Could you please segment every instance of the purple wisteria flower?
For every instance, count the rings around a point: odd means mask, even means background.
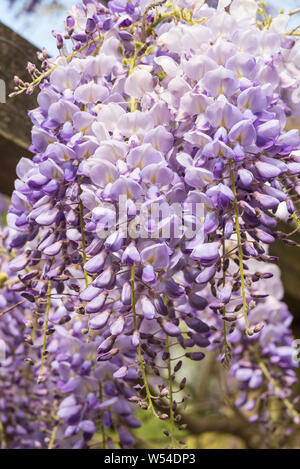
[[[37,109],[31,110],[33,160],[22,158],[17,167],[17,177],[3,237],[7,277],[3,281],[3,309],[8,308],[1,334],[13,327],[11,343],[16,352],[7,366],[8,382],[15,387],[24,378],[26,391],[32,381],[38,397],[28,401],[28,411],[41,415],[41,421],[19,430],[17,412],[9,412],[9,422],[2,418],[4,432],[13,446],[87,448],[101,435],[101,447],[132,447],[135,443],[130,430],[141,425],[134,415],[135,405],[171,422],[174,447],[174,422],[180,422],[179,406],[187,397],[175,399],[175,374],[187,360],[200,361],[205,357],[203,349],[222,343],[223,362],[242,387],[238,405],[251,414],[250,421],[270,422],[265,404],[270,396],[279,397],[288,417],[298,422],[298,412],[290,402],[295,376],[289,313],[283,302],[277,271],[266,246],[279,239],[292,243],[284,233],[277,231],[277,209],[283,205],[294,220],[298,220],[294,202],[299,195],[300,141],[297,129],[286,131],[298,82],[291,79],[293,72],[285,66],[295,46],[276,30],[256,25],[256,1],[248,0],[244,9],[241,0],[234,0],[228,13],[229,1],[220,1],[217,10],[201,2],[179,1],[174,5],[111,0],[106,7],[94,0],[75,4],[67,18],[65,35],[54,32],[61,56],[50,60],[44,50],[40,56],[45,71],[33,84],[41,83]],[[26,357],[30,371],[24,376],[20,362]],[[17,94],[32,87],[19,83]],[[68,56],[67,45],[70,38],[74,50]],[[186,378],[180,382],[179,391],[185,388]],[[9,305],[18,304],[10,315]]]

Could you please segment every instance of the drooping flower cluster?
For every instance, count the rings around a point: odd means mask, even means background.
[[[269,362],[279,368],[268,376],[275,381],[281,368],[287,369],[283,380],[289,389],[294,381],[293,365],[278,357],[279,344],[290,346],[290,331],[277,325],[276,339],[268,332],[270,317],[264,330],[258,309],[272,306],[272,298],[260,300],[269,294],[268,279],[274,274],[266,262],[276,260],[268,255],[265,245],[280,237],[291,244],[287,236],[277,230],[276,210],[281,202],[285,202],[289,213],[297,220],[291,192],[297,193],[300,139],[296,130],[285,132],[286,120],[292,106],[290,89],[299,85],[288,78],[285,64],[296,42],[269,29],[260,29],[255,25],[256,3],[248,0],[246,10],[241,12],[241,1],[233,1],[229,15],[224,9],[230,2],[220,2],[217,10],[201,2],[178,2],[171,6],[160,2],[109,2],[108,9],[95,0],[86,0],[74,7],[66,21],[66,34],[54,32],[61,55],[53,61],[44,50],[40,55],[44,72],[28,67],[35,81],[29,86],[16,78],[17,94],[41,83],[37,109],[31,111],[33,160],[22,159],[17,168],[17,179],[7,220],[9,229],[3,244],[13,258],[8,265],[10,280],[15,274],[14,284],[4,288],[25,299],[21,306],[28,321],[24,327],[27,359],[37,387],[46,390],[51,406],[50,437],[41,432],[40,444],[54,446],[58,431],[62,447],[84,448],[95,434],[102,433],[102,447],[113,444],[108,430],[117,430],[121,447],[131,447],[134,441],[128,429],[140,425],[133,414],[135,402],[142,409],[149,409],[162,420],[169,418],[172,425],[180,419],[174,395],[176,373],[182,365],[182,357],[198,361],[204,358],[202,348],[209,346],[212,330],[225,343],[225,361],[229,365],[231,350],[226,337],[236,337],[232,372],[247,385],[252,376],[262,377],[262,370]],[[259,362],[247,356],[251,346],[260,349]],[[236,328],[242,316],[246,328],[242,335]],[[263,278],[263,296],[255,287]],[[68,40],[72,41],[73,51],[68,53]],[[262,382],[257,378],[255,388],[261,388]],[[178,386],[181,391],[185,385],[184,379]],[[168,400],[167,413],[161,412]],[[245,366],[245,353],[251,366]],[[10,311],[4,316],[9,323]],[[11,370],[9,379],[16,379]]]
[[[245,325],[242,317],[237,319],[236,327],[229,327],[225,340],[222,331],[222,318],[214,317],[206,310],[206,319],[210,326],[212,331],[209,338],[211,342],[210,349],[217,349],[221,347],[220,359],[230,368],[230,373],[240,384],[240,393],[236,400],[236,404],[248,417],[250,422],[258,422],[270,429],[277,423],[273,421],[271,399],[285,400],[286,404],[291,397],[297,402],[292,393],[292,386],[297,380],[295,370],[297,366],[297,352],[293,345],[293,340],[290,328],[292,317],[286,306],[282,301],[283,291],[278,267],[273,264],[266,264],[262,267],[257,261],[252,260],[250,264],[253,270],[260,268],[261,272],[269,274],[264,278],[261,274],[252,287],[252,291],[256,293],[257,303],[249,313],[249,321],[262,328],[258,338],[254,336],[250,337],[245,334]],[[292,407],[288,404],[280,410],[282,419],[291,417],[299,424],[299,417]],[[231,363],[226,363],[226,350],[230,355]]]

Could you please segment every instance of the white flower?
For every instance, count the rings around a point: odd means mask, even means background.
[[[257,11],[257,4],[255,0],[233,0],[230,7],[230,13],[232,17],[239,21],[247,19],[248,21],[251,20],[255,23]]]
[[[146,92],[151,92],[153,89],[153,78],[149,71],[148,72],[149,67],[138,67],[126,80],[124,90],[129,96],[136,98],[142,98]]]
[[[280,14],[275,17],[273,17],[271,25],[269,29],[271,31],[275,33],[283,33],[287,31],[289,19],[290,19],[289,15],[284,14]]]

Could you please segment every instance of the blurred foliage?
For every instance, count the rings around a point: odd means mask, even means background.
[[[201,435],[197,436],[190,436],[187,438],[188,448],[191,449],[246,449],[246,446],[242,439],[239,438],[230,434],[217,432],[206,432]]]
[[[149,449],[153,448],[162,449],[167,447],[171,438],[165,436],[163,432],[164,430],[171,431],[171,427],[169,421],[162,421],[156,418],[149,412],[140,410],[137,414],[137,418],[142,422],[142,426],[132,432],[137,442],[137,448]],[[177,427],[175,429],[175,438],[177,441],[182,440],[186,440],[188,433],[185,431],[179,431]]]

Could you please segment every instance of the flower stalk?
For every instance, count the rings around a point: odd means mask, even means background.
[[[229,163],[230,177],[234,199],[233,203],[234,209],[237,241],[238,249],[239,262],[240,270],[241,288],[243,303],[243,312],[245,323],[246,328],[246,332],[249,333],[247,310],[246,294],[244,273],[243,260],[242,244],[241,237],[241,233],[239,221],[239,216],[237,195],[234,172],[233,167],[233,163],[230,158]]]

